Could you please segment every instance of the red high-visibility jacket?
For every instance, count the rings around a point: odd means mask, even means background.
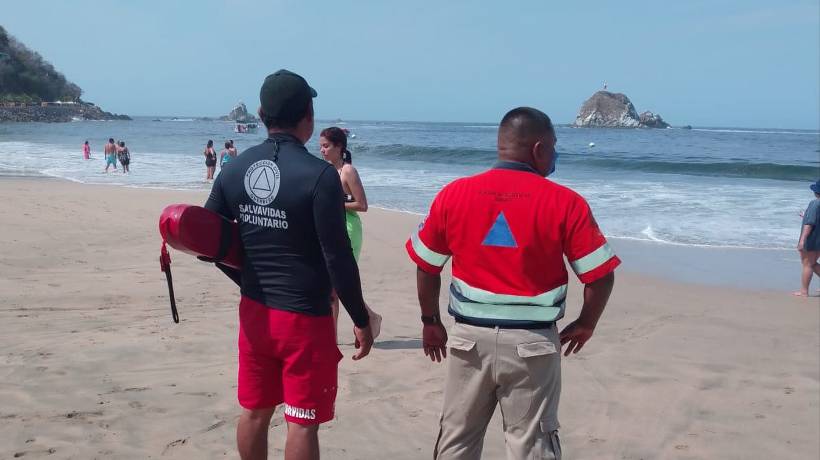
[[[590,283],[612,272],[620,264],[599,228],[586,201],[577,193],[542,177],[525,163],[499,162],[489,171],[470,177],[459,179],[445,186],[434,199],[428,215],[406,244],[407,253],[422,271],[438,274],[449,259],[453,258],[449,312],[465,322],[498,326],[523,326],[554,321],[563,316],[568,278],[564,256],[582,283]]]

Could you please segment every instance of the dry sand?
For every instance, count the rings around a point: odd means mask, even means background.
[[[53,180],[1,178],[0,183],[0,409],[0,458],[178,458],[182,459],[235,458],[234,433],[239,409],[235,400],[237,288],[212,266],[172,251],[174,277],[182,322],[177,325],[171,321],[164,278],[157,263],[160,242],[155,225],[163,205],[175,202],[203,203],[207,193],[145,190],[81,185]],[[581,354],[564,360],[561,418],[565,459],[816,459],[820,454],[819,357],[820,302],[816,299],[796,299],[786,293],[694,286],[619,272],[613,297],[595,336]],[[342,361],[336,419],[320,429],[323,457],[331,459],[430,459],[443,391],[444,366],[430,363],[419,348],[420,321],[415,296],[414,269],[404,255],[403,242],[419,220],[410,215],[374,210],[364,215],[365,241],[361,264],[366,298],[384,317],[383,332],[370,358],[353,363],[349,318],[341,322]],[[498,418],[489,427],[484,458],[503,459],[503,438]],[[281,458],[285,428],[278,411],[271,429],[271,458]],[[576,315],[580,297],[577,283],[572,283],[567,318]]]

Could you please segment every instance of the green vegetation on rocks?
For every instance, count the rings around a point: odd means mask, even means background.
[[[64,122],[76,120],[131,120],[128,116],[109,113],[94,105],[81,99],[82,90],[75,84],[69,81],[38,53],[26,47],[0,26],[0,122]]]
[[[79,102],[82,91],[76,84],[70,82],[38,53],[28,48],[6,32],[4,28],[0,25],[0,102],[12,102],[35,103],[43,101],[68,101]]]

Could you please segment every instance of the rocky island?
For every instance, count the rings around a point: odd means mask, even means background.
[[[227,116],[220,117],[220,120],[225,121],[234,121],[240,123],[251,123],[257,121],[257,117],[250,113],[248,111],[244,103],[240,101],[229,113]]]
[[[606,91],[598,91],[583,103],[572,126],[579,127],[635,128],[668,128],[669,126],[660,115],[648,111],[638,114],[634,106],[625,94]]]
[[[65,122],[77,120],[131,120],[127,115],[118,115],[104,111],[92,103],[81,100],[82,90],[75,84],[70,82],[38,53],[28,48],[6,32],[0,25],[0,121],[23,122],[41,121],[50,122]]]

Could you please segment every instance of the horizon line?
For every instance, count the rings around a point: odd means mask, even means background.
[[[336,118],[317,118],[316,121],[325,122],[339,122],[370,123],[374,122],[387,123],[425,123],[448,124],[458,124],[463,125],[472,124],[479,125],[498,126],[500,122],[472,121],[442,121],[418,120],[362,119],[347,119],[338,117]],[[693,129],[715,129],[754,130],[801,131],[813,134],[820,134],[820,129],[802,128],[790,127],[784,128],[761,126],[754,127],[750,126],[737,126],[684,125],[670,125],[670,129],[683,129],[687,126],[689,126]],[[204,121],[208,120],[213,121],[218,121],[233,122],[229,120],[220,120],[224,115],[167,115],[152,114],[150,115],[130,115],[128,116],[139,118],[187,118]],[[578,129],[606,129],[621,130],[640,129],[664,131],[663,129],[655,128],[618,128],[596,127],[578,127]],[[573,128],[572,122],[554,122],[554,126]]]

